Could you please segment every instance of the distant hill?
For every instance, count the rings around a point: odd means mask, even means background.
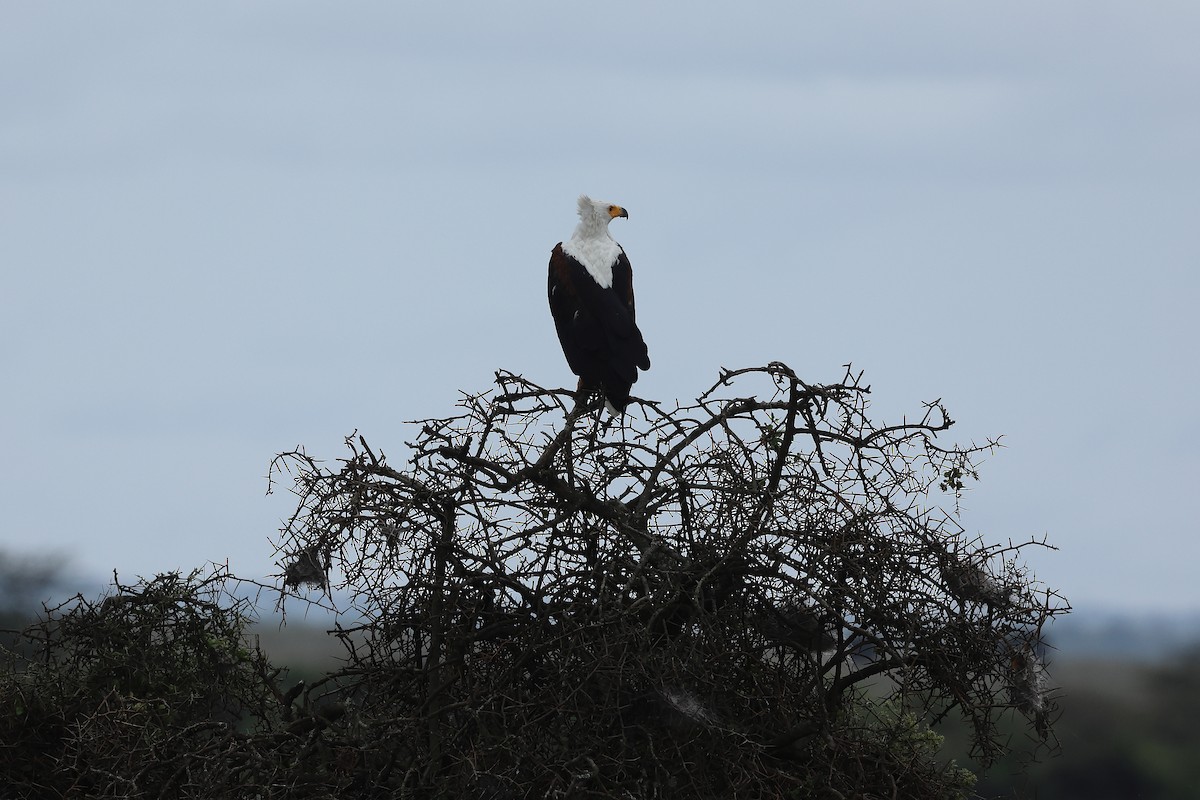
[[[1167,612],[1083,611],[1077,610],[1055,621],[1046,638],[1060,656],[1071,658],[1110,658],[1139,662],[1155,662],[1189,647],[1200,644],[1200,612]]]

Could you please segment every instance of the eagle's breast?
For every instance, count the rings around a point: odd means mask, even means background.
[[[578,261],[602,288],[611,288],[613,283],[613,266],[616,262],[620,251],[620,246],[609,235],[585,238],[573,238],[562,245],[564,253]]]

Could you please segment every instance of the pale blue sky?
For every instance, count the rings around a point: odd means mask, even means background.
[[[414,435],[404,420],[451,413],[459,389],[484,390],[499,367],[552,386],[571,383],[544,304],[547,253],[571,231],[579,192],[625,204],[632,218],[613,224],[636,269],[640,318],[654,363],[637,392],[661,400],[695,397],[722,367],[786,360],[810,382],[836,381],[848,361],[867,371],[880,417],[892,419],[940,396],[959,422],[958,440],[1004,435],[1007,448],[985,464],[982,484],[966,498],[963,525],[995,542],[1046,534],[1062,551],[1035,558],[1038,574],[1080,606],[1200,608],[1196,520],[1200,227],[1200,10],[1194,2],[917,3],[552,3],[433,4],[276,2],[69,4],[3,3],[0,12],[0,547],[63,552],[81,573],[136,575],[224,560],[249,577],[274,571],[268,539],[291,509],[289,494],[263,497],[270,456],[299,444],[331,460],[355,428],[389,452]]]

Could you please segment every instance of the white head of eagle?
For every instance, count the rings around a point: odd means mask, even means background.
[[[625,209],[615,204],[593,200],[585,194],[578,199],[579,223],[570,239],[557,245],[552,251],[548,276],[548,297],[558,336],[569,365],[578,378],[580,391],[599,391],[612,408],[621,413],[629,401],[629,392],[638,375],[638,369],[647,370],[650,366],[646,345],[636,324],[631,265],[623,249],[610,235],[608,227],[612,219],[629,217]]]

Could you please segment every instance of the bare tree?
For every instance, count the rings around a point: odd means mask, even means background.
[[[253,614],[249,600],[229,593],[240,582],[217,566],[204,575],[199,569],[187,576],[172,572],[133,584],[122,584],[115,575],[111,593],[94,603],[80,594],[62,601],[24,631],[15,650],[0,650],[0,767],[6,798],[90,797],[232,797],[244,785],[288,785],[295,748],[277,740],[278,702],[271,690],[281,671],[271,669],[261,651],[246,640],[244,626]],[[262,727],[258,738],[240,734],[239,724]]]
[[[869,388],[851,371],[836,385],[808,385],[783,364],[727,372],[693,405],[670,407],[636,399],[620,424],[604,420],[596,403],[577,402],[573,393],[541,388],[512,373],[497,373],[497,391],[465,397],[458,416],[423,422],[401,465],[352,435],[348,456],[330,468],[300,450],[278,456],[271,474],[291,473],[300,505],[278,542],[286,587],[352,598],[339,633],[348,647],[346,669],[303,694],[354,712],[320,724],[338,727],[355,769],[379,787],[431,797],[770,797],[819,790],[831,796],[961,796],[970,778],[939,766],[919,719],[961,713],[972,724],[976,754],[988,761],[1004,749],[995,725],[1003,715],[1023,714],[1032,733],[1046,741],[1053,710],[1041,653],[1042,625],[1069,606],[1029,574],[1020,551],[1045,541],[989,544],[967,535],[957,520],[957,498],[994,442],[958,448],[939,441],[953,423],[940,403],[927,404],[916,419],[878,426],[867,417]]]

